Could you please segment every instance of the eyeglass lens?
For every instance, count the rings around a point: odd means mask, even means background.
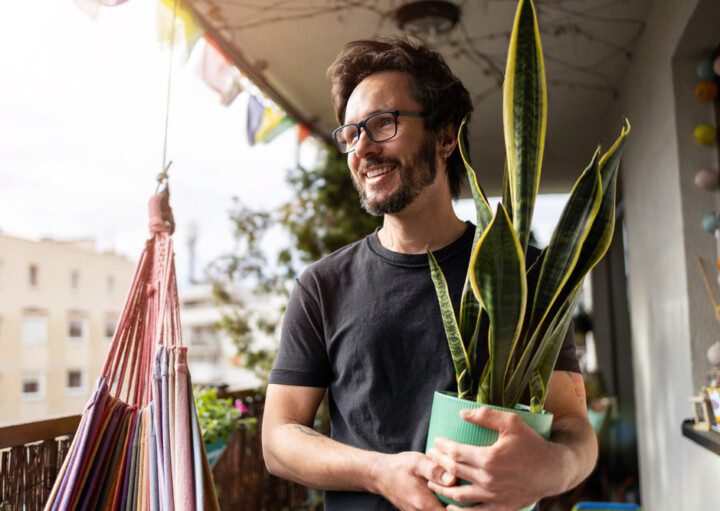
[[[396,123],[394,114],[391,112],[382,112],[368,117],[364,122],[364,128],[371,139],[376,142],[380,142],[385,141],[395,136],[396,132]],[[344,152],[351,152],[355,147],[359,139],[359,130],[357,124],[351,124],[340,127],[335,135],[336,142],[340,150]]]

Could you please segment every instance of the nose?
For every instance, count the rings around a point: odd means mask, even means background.
[[[360,132],[355,148],[354,153],[358,158],[363,158],[371,154],[376,154],[379,150],[379,144],[373,141],[368,135],[366,129],[362,128]]]

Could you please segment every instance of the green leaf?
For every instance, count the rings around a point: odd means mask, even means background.
[[[534,401],[536,406],[544,405],[545,395],[538,392],[546,392],[550,376],[553,370],[576,303],[580,288],[578,287],[570,300],[566,300],[561,308],[553,315],[549,317],[546,324],[532,332],[528,345],[538,347],[533,350],[526,349],[522,359],[508,383],[505,396],[506,401],[514,403],[520,399],[527,386],[530,385],[531,397],[531,406]],[[544,386],[543,390],[531,379],[540,377]],[[527,372],[519,369],[524,367],[528,367]]]
[[[428,249],[428,254],[431,276],[437,295],[444,327],[455,370],[458,389],[458,398],[464,398],[470,392],[472,379],[470,371],[470,364],[455,316],[446,280],[438,263],[433,254]]]
[[[510,188],[508,168],[507,163],[507,159],[504,162],[503,174],[502,197],[502,202],[505,206],[512,221],[512,201]]]
[[[600,160],[600,172],[602,183],[602,196],[600,208],[594,219],[592,226],[584,242],[575,268],[566,285],[564,292],[568,294],[602,258],[608,249],[613,237],[615,221],[615,204],[618,169],[625,140],[630,131],[629,122],[625,118],[625,123],[617,140],[610,149]]]
[[[472,286],[478,300],[483,306],[489,316],[489,354],[491,367],[489,392],[493,403],[503,399],[505,378],[517,339],[520,332],[525,311],[527,296],[525,273],[525,258],[517,236],[504,207],[501,203],[492,221],[485,231],[470,259]]]
[[[599,151],[597,149],[590,164],[581,175],[573,188],[545,253],[534,299],[531,320],[529,326],[530,331],[538,326],[546,316],[572,272],[579,258],[582,247],[589,233],[600,207],[602,196],[602,187],[599,169]]]
[[[463,120],[458,131],[458,142],[460,154],[466,170],[469,184],[473,197],[476,210],[476,221],[477,227],[473,247],[476,245],[481,234],[491,222],[493,215],[485,193],[481,186],[479,185],[475,171],[469,163],[467,157],[467,153],[463,139],[463,135],[468,119],[467,115]]]
[[[506,151],[508,180],[510,192],[513,223],[524,252],[528,243],[535,200],[538,192],[544,147],[547,118],[547,95],[544,63],[539,31],[537,24],[535,9],[532,0],[520,0],[518,6],[511,36],[503,90],[503,114]]]
[[[537,349],[537,344],[543,339],[549,323],[553,319],[558,308],[562,306],[564,300],[557,301],[577,262],[584,242],[591,228],[600,206],[602,195],[602,188],[599,170],[599,150],[595,152],[591,162],[575,184],[548,246],[545,250],[533,300],[531,318],[522,337],[525,341],[520,358],[508,383],[509,394],[516,395],[519,388],[526,386],[534,367],[530,362]]]
[[[492,212],[484,192],[477,180],[476,173],[469,163],[463,137],[469,117],[465,116],[460,126],[457,137],[460,154],[466,169],[469,185],[473,195],[476,212],[476,227],[472,246],[474,250],[482,233],[492,219]],[[463,290],[459,316],[460,330],[462,339],[469,341],[476,337],[479,324],[479,319],[481,308],[472,291],[468,274],[466,278]]]
[[[530,383],[531,396],[530,405],[530,411],[534,413],[540,413],[543,408],[542,398],[546,395],[547,383],[543,381],[540,372],[536,370],[537,371],[533,371],[532,377]]]
[[[536,367],[535,371],[539,376],[544,385],[543,393],[534,395],[541,411],[544,404],[548,384],[553,371],[565,337],[568,329],[571,323],[573,313],[582,289],[582,282],[580,282],[573,292],[566,300],[562,307],[557,313],[550,328],[547,331],[543,340],[540,344],[534,360],[531,361],[531,365]]]
[[[470,351],[470,347],[469,343],[476,337],[479,324],[481,309],[480,305],[474,295],[468,278],[467,277],[464,285],[460,311],[460,315],[459,328],[461,333],[461,337],[468,343],[468,351]]]

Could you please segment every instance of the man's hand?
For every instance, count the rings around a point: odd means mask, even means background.
[[[535,432],[517,415],[487,407],[482,407],[472,410],[464,410],[461,414],[463,419],[487,428],[498,430],[500,436],[494,445],[486,447],[478,447],[462,444],[443,438],[436,439],[434,448],[427,455],[449,473],[472,484],[450,487],[441,485],[434,481],[427,482],[430,489],[460,503],[484,503],[476,509],[499,511],[513,511],[533,503],[541,498],[562,492],[568,482],[564,480],[563,463],[563,447],[546,441]],[[455,506],[448,506],[448,511],[468,510]]]
[[[447,485],[455,483],[455,479],[440,466],[419,452],[404,452],[396,454],[380,454],[374,464],[373,470],[375,474],[376,487],[375,492],[380,494],[391,502],[402,511],[444,511],[445,508],[434,494],[428,488],[428,481],[434,481],[438,483]]]

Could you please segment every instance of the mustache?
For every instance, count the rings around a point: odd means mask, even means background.
[[[367,167],[371,166],[384,165],[382,164],[389,165],[398,166],[401,164],[397,158],[389,157],[384,158],[372,158],[365,160],[359,169],[360,172],[364,172],[367,168]]]

